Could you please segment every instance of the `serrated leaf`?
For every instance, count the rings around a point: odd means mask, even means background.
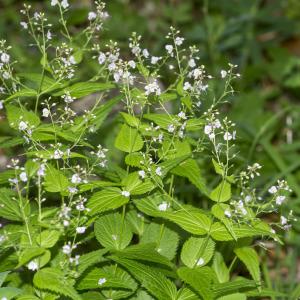
[[[129,153],[138,151],[142,149],[144,143],[137,129],[130,127],[126,124],[123,124],[116,138],[115,143],[115,147],[120,150],[125,152],[129,152]]]
[[[141,238],[140,243],[155,243],[157,251],[162,255],[166,257],[170,260],[172,260],[175,256],[179,241],[179,237],[177,233],[168,227],[166,226],[162,226],[161,224],[151,223],[146,228]]]
[[[80,274],[82,273],[88,268],[93,265],[102,261],[105,261],[105,258],[103,258],[103,255],[107,253],[109,251],[106,249],[102,249],[94,251],[81,255],[79,259],[78,271]]]
[[[132,238],[132,233],[129,225],[125,219],[124,221],[119,213],[110,213],[112,214],[105,215],[98,218],[95,223],[94,229],[97,240],[99,241],[101,245],[108,249],[122,250],[129,244]]]
[[[222,283],[229,281],[230,276],[229,271],[224,261],[222,254],[219,252],[215,252],[213,259],[212,268],[217,276],[219,282]]]
[[[64,192],[68,188],[69,184],[68,178],[61,171],[56,169],[52,166],[51,165],[47,165],[46,173],[45,177],[44,186],[46,191],[51,192]]]
[[[45,250],[45,249],[38,247],[32,247],[27,249],[26,249],[22,251],[19,257],[19,262],[16,268],[18,268],[27,263],[31,261],[32,259],[41,255],[44,254]]]
[[[47,248],[51,248],[58,242],[60,235],[60,234],[58,231],[54,230],[44,230],[36,237],[36,241],[40,247]]]
[[[94,193],[92,196],[89,200],[87,206],[90,210],[89,215],[93,215],[106,211],[120,207],[125,204],[129,201],[129,197],[122,196],[121,194],[121,190],[117,188],[109,188],[111,189],[107,189]]]
[[[26,97],[36,97],[37,93],[34,89],[27,88],[23,88],[25,89],[22,89],[13,94],[7,98],[6,97],[6,101],[9,101],[17,98]]]
[[[128,259],[112,257],[113,260],[120,264],[128,270],[141,284],[148,292],[157,298],[167,300],[172,300],[176,299],[177,290],[175,285],[161,273],[153,269],[148,266]]]
[[[226,181],[222,181],[210,194],[210,199],[217,202],[225,202],[231,199],[231,184]]]
[[[18,295],[22,293],[22,290],[17,288],[11,287],[3,287],[1,288],[0,289],[0,299],[9,300],[10,300],[14,298]]]
[[[0,216],[8,220],[15,221],[22,221],[23,219],[19,204],[16,199],[15,201],[12,197],[16,197],[15,193],[11,190],[6,188],[1,188],[0,191]]]
[[[214,253],[215,246],[215,242],[211,239],[208,237],[201,238],[195,237],[190,237],[184,244],[182,248],[181,255],[181,259],[184,264],[190,268],[201,267],[207,264],[211,259]]]
[[[51,268],[45,268],[40,270],[34,275],[33,282],[36,287],[42,290],[48,290],[61,295],[67,296],[74,300],[81,300],[81,298],[69,281],[59,269]]]
[[[257,285],[261,285],[261,280],[259,264],[259,258],[256,252],[253,248],[247,247],[240,247],[242,248],[238,248],[234,249],[234,251],[237,256],[244,264],[248,270],[254,280],[256,281]]]

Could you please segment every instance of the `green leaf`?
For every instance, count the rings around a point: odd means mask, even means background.
[[[22,293],[22,290],[17,288],[11,287],[3,287],[1,288],[0,289],[0,299],[5,299],[10,300],[14,298],[18,295]]]
[[[9,104],[5,106],[7,114],[7,118],[11,127],[18,130],[20,121],[22,121],[27,122],[29,126],[37,127],[40,123],[40,119],[39,118],[34,112],[26,110],[24,107],[20,108],[20,107],[13,105]]]
[[[69,185],[69,183],[68,179],[61,171],[56,169],[52,166],[47,164],[47,168],[45,178],[44,186],[46,191],[51,192],[65,192]]]
[[[9,101],[17,98],[26,97],[36,97],[37,93],[34,89],[27,88],[23,88],[25,89],[22,89],[13,94],[7,98],[6,97],[6,101]]]
[[[112,214],[105,215],[100,217],[96,220],[94,229],[97,240],[99,241],[101,245],[108,249],[122,250],[129,244],[132,238],[132,233],[126,219],[124,221],[119,213],[110,213]]]
[[[140,195],[149,192],[155,188],[155,184],[150,180],[152,179],[147,179],[141,180],[138,174],[138,172],[134,172],[129,174],[127,174],[129,175],[122,180],[122,185],[124,186],[124,190],[129,191],[131,195]]]
[[[116,138],[115,143],[115,147],[120,150],[125,152],[129,152],[129,153],[138,151],[142,149],[144,143],[137,129],[130,127],[126,124],[123,124]]]
[[[217,202],[225,202],[231,199],[231,185],[227,181],[223,181],[211,192],[210,197],[210,199]]]
[[[175,256],[179,241],[179,235],[174,231],[167,226],[162,226],[161,224],[151,223],[146,228],[141,238],[140,243],[155,243],[156,247],[156,250],[162,255],[170,260],[172,260]]]
[[[22,251],[19,257],[19,262],[16,268],[18,268],[27,263],[31,261],[32,259],[37,257],[45,253],[45,249],[38,247],[32,247],[27,249],[26,249]]]
[[[181,255],[181,259],[184,264],[190,268],[194,268],[198,266],[201,267],[207,264],[211,259],[214,253],[215,246],[215,242],[211,239],[208,237],[201,238],[195,237],[190,237],[184,244],[182,248]]]
[[[224,261],[222,254],[219,252],[215,252],[213,259],[212,268],[214,271],[217,277],[219,282],[222,283],[229,281],[230,276],[229,271]]]
[[[250,273],[253,279],[256,281],[257,285],[261,285],[261,280],[259,264],[259,258],[256,252],[253,248],[247,247],[243,247],[239,248],[236,248],[234,251],[237,256],[244,264]]]
[[[94,215],[109,210],[118,208],[125,204],[129,201],[129,197],[122,196],[121,194],[121,190],[117,188],[109,188],[111,189],[107,189],[94,193],[92,196],[89,200],[87,206],[90,210],[89,214]]]
[[[247,296],[244,294],[238,293],[234,293],[236,294],[232,294],[228,295],[218,298],[218,300],[247,300]]]
[[[137,128],[140,127],[140,123],[141,123],[139,119],[136,117],[124,112],[121,112],[121,114],[124,119],[129,126]]]
[[[224,176],[224,168],[217,162],[213,159],[212,160],[214,167],[216,173],[222,176]]]
[[[178,296],[177,300],[199,300],[199,296],[197,295],[192,291],[188,288],[181,288],[178,292]]]
[[[80,274],[84,272],[86,269],[95,264],[106,260],[103,257],[103,255],[107,253],[108,250],[106,249],[102,249],[94,251],[81,255],[79,259],[78,271]]]
[[[214,279],[214,275],[211,269],[210,268],[205,266],[204,268],[191,269],[184,267],[179,268],[177,272],[179,276],[184,282],[188,284],[201,295],[202,298],[206,300],[214,299],[212,291],[212,286]]]
[[[0,288],[3,284],[3,283],[5,280],[7,276],[10,272],[8,271],[4,272],[1,272],[0,275]]]
[[[161,273],[151,268],[147,265],[142,264],[128,259],[112,257],[113,260],[120,264],[128,270],[141,284],[147,291],[158,299],[171,300],[176,299],[177,290],[175,284],[168,279]]]
[[[36,287],[42,290],[48,290],[55,293],[69,297],[74,300],[81,300],[80,296],[73,287],[69,280],[64,276],[63,272],[58,269],[52,268],[45,268],[40,270],[34,275],[33,282]]]
[[[67,92],[69,92],[72,97],[79,98],[95,93],[107,90],[113,89],[115,86],[114,84],[108,82],[106,83],[86,82],[78,82],[80,83],[75,83],[74,85],[67,87],[62,91],[55,93],[54,96],[61,96],[65,94]]]
[[[19,204],[16,199],[17,199],[17,197],[15,193],[11,190],[6,188],[1,188],[0,191],[0,216],[8,220],[15,221],[22,221],[23,219]]]
[[[45,230],[41,232],[41,234],[36,237],[36,241],[40,247],[47,248],[51,248],[58,242],[60,235],[60,234],[58,231],[54,230]]]
[[[134,260],[138,260],[152,262],[157,263],[171,267],[172,267],[172,263],[164,256],[163,256],[155,249],[157,244],[153,243],[149,243],[147,244],[143,244],[133,245],[126,248],[121,251],[114,252],[115,255],[121,258],[125,258]]]

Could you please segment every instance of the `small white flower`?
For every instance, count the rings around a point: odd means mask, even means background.
[[[227,71],[223,70],[221,70],[220,74],[221,72],[221,78],[225,78],[227,75]]]
[[[10,59],[10,56],[6,53],[2,53],[1,56],[1,61],[4,63],[8,63]]]
[[[78,192],[78,189],[74,187],[68,187],[68,189],[69,193],[74,194]]]
[[[178,113],[178,117],[182,119],[186,120],[187,118],[184,112],[182,111]]]
[[[96,19],[97,15],[95,12],[89,12],[88,16],[88,20],[92,21],[92,20]]]
[[[67,9],[69,6],[68,0],[62,0],[61,4],[64,9]]]
[[[29,270],[34,271],[38,269],[38,264],[36,260],[32,260],[34,261],[30,261],[27,266],[27,267]]]
[[[275,194],[277,191],[277,187],[276,186],[272,186],[272,187],[268,189],[268,192],[271,194]]]
[[[26,172],[21,172],[19,176],[21,181],[23,182],[27,182],[28,179],[27,176]]]
[[[50,30],[48,30],[46,35],[47,39],[47,40],[51,40],[52,38],[52,32],[51,34]]]
[[[233,137],[231,133],[227,132],[225,132],[224,137],[223,137],[225,141],[229,141],[233,139]]]
[[[192,85],[188,82],[184,82],[183,90],[187,91],[188,90],[192,90]]]
[[[231,217],[231,213],[229,209],[227,209],[224,211],[224,215],[229,218]]]
[[[167,50],[168,54],[170,54],[172,57],[173,53],[173,46],[171,45],[166,45],[165,48]]]
[[[63,253],[68,255],[71,254],[72,250],[72,246],[71,248],[70,244],[65,244],[67,245],[64,245],[62,249]]]
[[[107,281],[106,278],[100,278],[98,281],[98,285],[102,285]]]
[[[22,131],[27,129],[28,127],[28,126],[27,122],[21,121],[19,124],[19,130],[21,130]]]
[[[149,57],[149,53],[147,49],[143,49],[142,53],[145,58],[148,58]]]
[[[162,201],[162,203],[158,205],[158,210],[161,211],[166,211],[170,205],[168,205],[170,204],[164,201],[163,203]]]
[[[155,64],[162,58],[160,57],[152,56],[151,59],[151,64]]]
[[[46,169],[45,164],[41,164],[37,172],[37,175],[40,176],[45,176],[45,171]]]
[[[3,105],[3,100],[0,100],[0,110],[2,110],[4,106]]]
[[[100,52],[98,58],[98,60],[99,64],[103,64],[104,63],[106,59],[106,55],[102,52]]]
[[[82,226],[83,227],[78,227],[77,226],[76,231],[78,234],[82,234],[85,233],[86,229],[86,227]]]
[[[46,108],[45,107],[42,111],[42,116],[46,118],[50,115],[50,110]]]
[[[286,225],[288,220],[287,219],[286,217],[282,216],[280,218],[281,225]]]
[[[210,125],[205,125],[204,129],[204,133],[207,135],[211,134],[211,133],[213,129],[214,128]]]
[[[150,95],[151,93],[155,93],[158,97],[161,93],[161,90],[156,80],[153,81],[153,82],[145,86],[145,95]]]
[[[82,180],[78,174],[73,174],[71,180],[71,181],[73,184],[77,184],[81,183]]]
[[[146,174],[144,170],[140,170],[139,172],[138,170],[138,174],[143,180],[146,176]]]
[[[170,124],[170,126],[169,124],[167,128],[168,132],[173,133],[175,130],[175,126],[172,124]]]
[[[55,159],[59,159],[63,157],[63,152],[60,150],[58,149],[54,151],[53,159],[54,158]]]
[[[249,195],[248,194],[245,198],[245,202],[248,203],[252,200],[252,197]]]
[[[122,190],[121,195],[128,198],[129,196],[130,198],[130,192],[128,191],[123,191]]]
[[[28,29],[28,24],[25,22],[20,22],[20,24],[23,28],[24,29]]]
[[[182,44],[184,40],[184,38],[180,37],[176,37],[175,42],[176,45],[178,46],[182,45]]]
[[[194,59],[190,59],[188,63],[189,67],[192,68],[196,67],[196,64]]]
[[[199,258],[197,262],[197,266],[202,266],[204,264],[204,260],[201,256],[201,258]]]
[[[157,167],[155,171],[155,172],[158,176],[162,176],[162,172],[161,167]]]
[[[58,4],[58,0],[51,0],[51,6],[56,6]]]
[[[129,62],[128,60],[128,64],[131,68],[135,68],[136,67],[136,63],[132,60],[130,60]]]
[[[281,195],[277,196],[275,200],[276,204],[280,206],[285,200],[287,198],[284,196]]]

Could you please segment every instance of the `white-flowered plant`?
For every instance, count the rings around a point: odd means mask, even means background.
[[[56,33],[44,13],[26,5],[22,11],[21,30],[28,32],[39,55],[40,74],[25,70],[20,74],[15,71],[13,53],[5,41],[0,41],[0,109],[5,110],[6,120],[13,133],[3,144],[4,148],[16,147],[17,155],[0,175],[0,271],[0,283],[6,279],[15,296],[3,295],[2,299],[90,299],[226,299],[267,296],[271,293],[260,274],[260,261],[256,250],[263,240],[281,244],[281,232],[289,229],[295,219],[292,211],[288,212],[284,208],[291,192],[286,180],[279,180],[262,192],[255,184],[264,168],[257,163],[237,167],[239,128],[221,112],[220,107],[234,91],[231,83],[239,77],[236,64],[211,75],[202,64],[196,46],[187,47],[179,31],[170,27],[161,57],[142,46],[142,37],[135,33],[129,38],[129,56],[124,55],[116,42],[112,41],[106,45],[101,44],[101,33],[108,15],[104,3],[97,1],[86,16],[87,27],[80,31],[69,28],[66,13],[72,9],[71,2],[64,0],[50,0],[50,7],[57,12],[59,29]],[[214,81],[223,82],[224,88],[221,94],[214,89]],[[88,73],[80,73],[82,65],[91,67]],[[245,264],[249,274],[240,265]]]

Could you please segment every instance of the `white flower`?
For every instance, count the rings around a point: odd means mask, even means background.
[[[29,127],[28,126],[27,122],[21,121],[19,124],[19,130],[22,130],[20,131],[25,130]]]
[[[287,223],[287,218],[283,216],[281,216],[280,219],[281,225],[286,225]]]
[[[48,30],[46,35],[47,39],[47,40],[51,40],[52,39],[52,35],[50,31],[51,30]]]
[[[92,20],[96,19],[97,15],[95,12],[89,12],[88,16],[88,20],[92,21]]]
[[[166,45],[165,48],[167,50],[168,54],[171,54],[169,55],[173,56],[173,46],[171,45]]]
[[[3,100],[0,100],[0,110],[2,110],[4,106],[3,105]]]
[[[196,67],[196,64],[194,59],[190,59],[188,63],[189,67],[192,68]]]
[[[51,6],[54,6],[58,4],[58,0],[52,0],[51,2]]]
[[[45,171],[46,167],[45,169],[45,164],[41,164],[37,172],[38,176],[45,176]]]
[[[83,227],[77,227],[76,230],[77,233],[82,234],[86,231],[86,227],[82,226]]]
[[[169,203],[168,203],[164,201],[163,203],[162,201],[162,203],[158,205],[158,210],[161,211],[166,211],[169,206]]]
[[[70,244],[65,244],[67,245],[64,245],[62,249],[63,253],[68,255],[72,252],[72,248]]]
[[[227,209],[224,211],[224,215],[229,218],[231,217],[231,213],[229,209]]]
[[[63,154],[64,153],[60,150],[58,149],[54,151],[53,159],[54,157],[54,159],[58,159],[62,158]]]
[[[169,124],[167,128],[168,132],[173,133],[175,130],[175,126],[172,124],[170,124],[170,126]]]
[[[68,0],[62,0],[61,4],[64,9],[68,8],[69,6]]]
[[[23,28],[24,29],[28,29],[28,24],[25,22],[20,22],[20,24]]]
[[[73,177],[72,175],[71,181],[73,184],[77,184],[81,183],[82,180],[78,174],[73,174]]]
[[[30,261],[27,266],[27,267],[29,270],[34,271],[38,269],[38,264],[36,260],[32,260],[34,261]]]
[[[151,59],[151,64],[155,64],[162,58],[160,57],[152,56]]]
[[[128,191],[123,191],[122,190],[121,195],[128,198],[129,196],[130,198],[130,192]]]
[[[78,189],[74,187],[68,187],[68,189],[69,193],[74,194],[78,192]]]
[[[27,182],[28,179],[27,176],[26,172],[21,172],[19,176],[21,181],[23,182]]]
[[[50,115],[50,111],[46,108],[45,107],[42,111],[42,116],[46,118]]]
[[[286,197],[284,196],[280,196],[280,195],[276,197],[275,201],[277,205],[280,205],[285,201]]]
[[[64,227],[68,227],[70,224],[69,220],[63,220],[63,223]]]
[[[142,53],[145,58],[148,58],[149,57],[149,53],[147,49],[143,49]]]
[[[4,63],[8,63],[10,59],[10,56],[6,53],[2,53],[1,56],[1,61]]]
[[[252,197],[249,195],[248,194],[245,198],[245,202],[248,203],[252,200]]]
[[[102,285],[107,281],[106,278],[100,278],[98,281],[98,285]]]
[[[69,62],[74,65],[76,64],[76,60],[74,56],[72,54],[69,58]]]
[[[139,172],[138,170],[138,174],[143,180],[146,176],[146,174],[144,170],[140,170]]]
[[[275,194],[277,191],[277,187],[276,186],[272,186],[272,187],[268,189],[268,192],[271,194]]]
[[[151,93],[155,93],[157,96],[161,94],[161,90],[156,80],[153,81],[153,82],[145,86],[145,93],[146,95],[150,95]]]
[[[135,68],[136,67],[136,63],[132,60],[130,60],[129,62],[128,60],[128,64],[131,68]]]
[[[231,133],[227,132],[225,132],[224,136],[224,140],[227,141],[232,140],[233,137]]]
[[[155,172],[158,176],[162,176],[162,172],[161,167],[157,167],[155,171]]]
[[[184,112],[182,111],[178,113],[178,117],[182,119],[186,120],[187,118]]]
[[[197,266],[202,266],[204,264],[204,260],[201,256],[201,258],[199,258],[197,262]]]
[[[208,135],[212,132],[213,128],[211,125],[205,125],[204,129],[204,133],[207,135]]]
[[[225,78],[227,75],[227,71],[223,70],[221,70],[220,74],[221,72],[221,78]]]
[[[178,46],[182,45],[182,44],[184,40],[184,38],[180,37],[176,37],[175,42],[176,45]]]
[[[106,55],[102,52],[100,52],[98,58],[98,60],[99,64],[103,64],[104,63],[106,59]]]
[[[186,90],[191,90],[192,89],[192,85],[188,82],[184,82],[183,90],[188,91]]]

